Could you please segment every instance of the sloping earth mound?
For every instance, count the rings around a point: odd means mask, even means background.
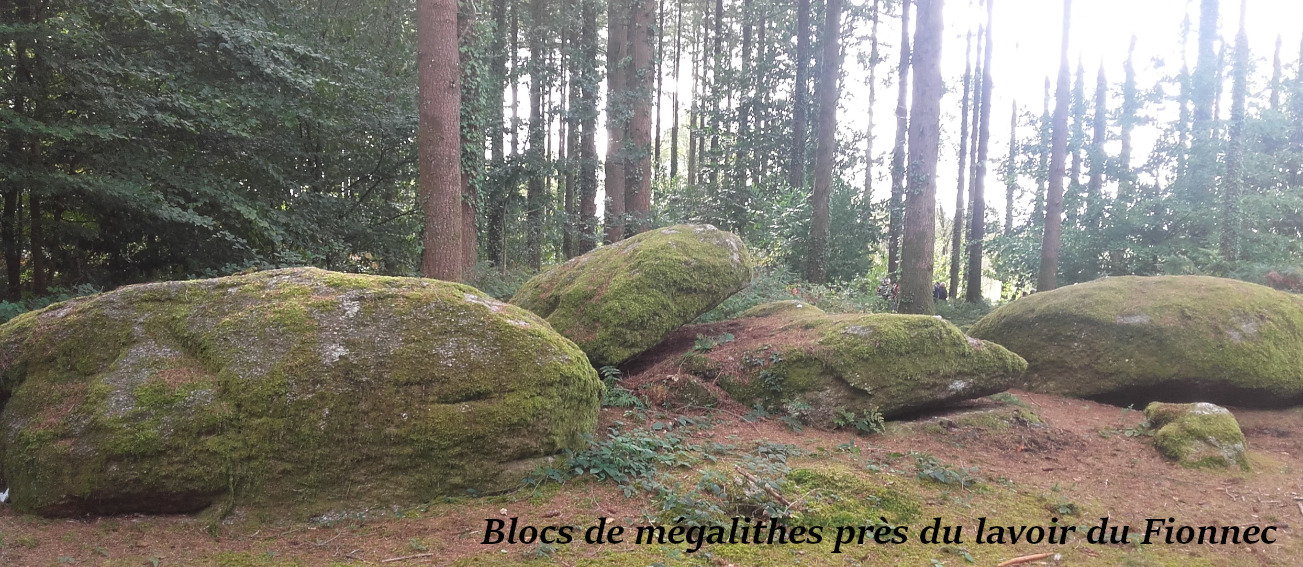
[[[999,343],[1026,359],[1029,365],[1023,385],[1025,389],[1140,407],[1151,401],[1182,402],[1200,401],[1250,407],[1280,407],[1303,403],[1303,298],[1255,284],[1203,276],[1109,277],[1021,298],[990,313],[970,329],[970,335]]]
[[[601,385],[581,350],[528,311],[495,301],[471,287],[433,280],[340,274],[313,269],[289,269],[207,280],[145,284],[68,302],[21,316],[0,327],[0,476],[17,509],[47,515],[179,512],[238,505],[305,516],[336,507],[426,501],[438,496],[508,489],[545,457],[580,445],[595,426]]]
[[[718,305],[750,282],[751,272],[747,250],[738,237],[709,225],[678,225],[645,232],[620,242],[603,246],[527,281],[510,300],[512,304],[529,310],[546,319],[561,334],[576,342],[588,355],[595,366],[616,365],[660,342],[671,332]]]

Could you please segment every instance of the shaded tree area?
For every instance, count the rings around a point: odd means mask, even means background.
[[[107,288],[133,282],[224,274],[250,268],[308,264],[336,270],[473,280],[518,277],[660,225],[708,222],[740,234],[762,263],[818,283],[864,288],[885,277],[902,284],[901,310],[931,312],[924,291],[944,280],[953,298],[983,302],[999,287],[1003,298],[1110,275],[1200,273],[1261,280],[1269,270],[1299,269],[1303,245],[1303,77],[1282,39],[1273,53],[1249,53],[1249,35],[1216,0],[1191,3],[1184,27],[1194,58],[1163,76],[1138,79],[1135,60],[1105,61],[1093,75],[1071,54],[1066,15],[1062,69],[1042,93],[1011,93],[991,79],[1015,54],[991,49],[1017,30],[1011,22],[992,41],[993,2],[975,0],[972,21],[940,25],[938,0],[594,0],[465,2],[400,0],[284,1],[14,0],[0,11],[7,35],[0,54],[3,81],[0,233],[7,300],[55,295],[77,286]],[[428,57],[419,40],[429,24],[417,4],[436,16],[442,55]],[[965,72],[943,77],[940,70],[967,34]],[[991,121],[1015,97],[1008,131]],[[437,116],[444,126],[436,142],[423,124]],[[440,79],[426,80],[421,65],[436,63]],[[417,150],[440,144],[440,159]],[[936,187],[958,194],[938,203]]]

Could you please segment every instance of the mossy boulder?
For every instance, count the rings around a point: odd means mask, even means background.
[[[440,496],[511,488],[545,456],[582,445],[584,436],[595,428],[601,384],[582,352],[532,313],[488,298],[472,287],[433,280],[341,274],[314,269],[288,269],[206,280],[136,285],[27,313],[0,327],[0,475],[18,509],[46,515],[183,512],[235,505],[297,515],[424,501]]]
[[[1185,466],[1196,468],[1215,468],[1238,467],[1248,471],[1249,467],[1246,457],[1246,440],[1235,417],[1225,408],[1209,403],[1171,404],[1157,402],[1149,404],[1145,411],[1150,427],[1155,428],[1154,444],[1161,454]]]
[[[700,364],[718,375],[718,384],[736,400],[749,406],[759,403],[772,409],[797,414],[818,426],[831,426],[837,417],[848,412],[867,417],[874,411],[891,418],[958,401],[989,395],[1006,390],[1026,367],[1025,361],[1000,346],[968,337],[952,324],[931,316],[883,314],[854,314],[832,315],[787,309],[771,316],[749,319],[735,341],[698,355],[718,362],[716,366]]]
[[[616,365],[659,343],[670,333],[721,303],[750,282],[751,272],[747,250],[738,237],[709,225],[680,225],[651,230],[611,245],[603,246],[527,281],[510,301],[545,318],[560,333],[578,343],[595,366]]]
[[[1206,401],[1239,406],[1278,407],[1303,403],[1303,298],[1255,284],[1220,278],[1197,276],[1127,277],[1109,278],[1030,295],[996,309],[970,329],[970,335],[999,343],[1022,356],[1030,364],[1023,387],[1029,390],[1083,398],[1122,405],[1162,401],[1175,402]]]

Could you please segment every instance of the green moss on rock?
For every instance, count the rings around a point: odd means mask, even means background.
[[[1151,426],[1155,428],[1154,444],[1161,454],[1186,466],[1196,468],[1221,468],[1237,466],[1247,471],[1249,466],[1246,456],[1246,440],[1235,418],[1227,409],[1210,403],[1170,404],[1157,402],[1149,404],[1145,411]]]
[[[737,236],[708,225],[678,225],[649,231],[617,243],[603,246],[527,281],[510,301],[543,317],[560,333],[577,343],[596,366],[615,365],[659,343],[671,332],[718,305],[751,281],[748,251]]]
[[[582,352],[532,313],[496,301],[468,286],[432,280],[339,274],[313,269],[287,269],[219,279],[139,285],[55,305],[0,326],[0,464],[17,508],[48,515],[137,512],[179,512],[232,503],[300,515],[509,488],[542,457],[580,446],[595,426],[601,384]]]
[[[790,311],[773,316],[780,321],[770,341],[774,346],[742,354],[739,376],[721,376],[719,383],[733,397],[747,406],[757,402],[777,409],[795,403],[809,405],[809,417],[816,425],[829,426],[837,410],[865,415],[872,409],[889,418],[956,401],[989,395],[1006,390],[1027,364],[1001,346],[967,337],[952,324],[930,316],[882,314],[808,315],[793,316]],[[758,324],[767,328],[772,322]]]
[[[1207,401],[1242,406],[1277,407],[1303,403],[1303,298],[1247,282],[1202,276],[1127,277],[1104,279],[1023,297],[990,313],[970,329],[971,335],[996,342],[1023,356],[1030,363],[1024,387],[1035,391],[1093,399],[1122,405],[1155,401]]]

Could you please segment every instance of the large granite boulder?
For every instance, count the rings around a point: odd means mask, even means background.
[[[997,342],[1024,357],[1029,363],[1024,389],[1090,399],[1122,405],[1162,401],[1175,402],[1204,401],[1237,406],[1285,406],[1303,402],[1303,297],[1236,280],[1199,276],[1127,277],[1108,278],[1023,297],[992,312],[969,329],[973,336]]]
[[[532,313],[494,300],[468,286],[433,280],[341,274],[314,269],[288,269],[215,279],[138,285],[60,304],[16,318],[0,328],[0,476],[17,508],[46,515],[141,512],[160,513],[238,506],[303,515],[509,488],[548,455],[583,445],[584,435],[595,428],[601,384],[582,352]]]
[[[731,341],[711,341],[709,335],[694,348],[687,353],[677,368],[715,382],[733,399],[748,406],[760,404],[772,410],[801,414],[810,424],[829,427],[840,414],[870,415],[875,411],[888,418],[1005,391],[1026,367],[1024,360],[1000,346],[968,337],[954,325],[935,317],[917,315],[867,314],[830,315],[812,307],[787,304],[758,306],[751,311],[762,316],[744,317],[718,329],[728,329]]]
[[[751,272],[747,250],[738,237],[709,225],[679,225],[648,231],[622,241],[599,248],[528,280],[510,301],[545,318],[558,332],[577,343],[596,366],[616,365],[657,344],[671,332],[718,305],[750,282]]]

